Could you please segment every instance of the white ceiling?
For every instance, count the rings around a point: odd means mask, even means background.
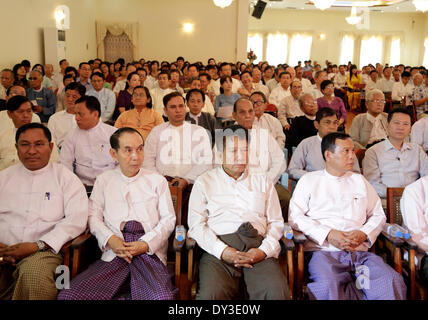
[[[265,9],[268,10],[275,9],[282,10],[286,9],[291,10],[291,9],[298,10],[320,10],[310,3],[310,0],[282,0],[278,1],[264,0],[267,4]],[[415,8],[411,0],[387,0],[392,4],[390,5],[372,7],[369,9],[373,11],[384,12],[416,12]],[[333,6],[325,11],[350,11],[351,6],[354,1],[350,0],[337,0]],[[258,0],[250,0],[250,5],[253,6]],[[372,0],[354,0],[360,2],[364,1],[369,2]]]

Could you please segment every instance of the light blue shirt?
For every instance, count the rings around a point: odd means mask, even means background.
[[[115,109],[116,101],[116,97],[112,90],[106,88],[102,88],[99,92],[93,89],[89,90],[86,94],[87,95],[96,97],[99,101],[101,105],[101,119],[104,123],[105,122],[111,119],[114,111]]]

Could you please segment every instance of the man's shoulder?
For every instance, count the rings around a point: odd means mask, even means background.
[[[118,130],[119,129],[115,127],[105,123],[101,122],[101,125],[100,123],[102,129],[104,130],[109,134],[113,134],[114,132]]]

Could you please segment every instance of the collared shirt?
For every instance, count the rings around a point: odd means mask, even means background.
[[[166,257],[169,237],[175,226],[176,218],[169,190],[168,183],[165,178],[156,173],[141,169],[135,177],[125,177],[119,168],[102,173],[97,178],[89,202],[89,225],[91,232],[97,239],[100,247],[103,251],[102,260],[111,261],[117,256],[108,244],[109,238],[114,235],[124,239],[120,228],[121,223],[134,220],[140,222],[144,229],[145,233],[139,240],[147,243],[149,248],[148,255],[155,254],[166,266]]]
[[[367,240],[355,249],[359,251],[366,251],[375,241],[382,229],[386,219],[379,196],[366,179],[360,174],[349,172],[340,177],[331,175],[325,170],[310,172],[301,177],[294,190],[290,203],[289,216],[288,220],[292,227],[303,232],[311,240],[305,243],[305,250],[341,251],[328,242],[327,237],[330,231],[334,229],[346,232],[357,230],[364,232],[367,236]]]
[[[365,89],[366,92],[368,92],[374,89],[379,89],[379,81],[374,82],[371,78],[367,81]]]
[[[255,117],[253,125],[253,128],[257,128],[256,127],[265,129],[269,130],[269,132],[277,142],[280,148],[284,148],[285,146],[285,142],[286,138],[282,128],[282,126],[278,119],[269,114],[265,113],[259,118]]]
[[[426,246],[428,246],[428,176],[425,176],[412,183],[405,187],[401,200],[401,209],[404,225],[410,230],[413,241],[420,242]]]
[[[216,111],[215,110],[212,102],[208,95],[205,95],[205,100],[203,108],[202,107],[201,112],[205,112],[209,113],[214,116]],[[190,112],[190,110],[188,106],[187,105],[187,101],[186,104],[186,112]],[[182,94],[185,101],[186,101],[186,93],[185,95],[184,93]]]
[[[334,84],[335,88],[339,89],[347,86],[346,80],[347,75],[346,73],[343,75],[339,72],[335,74],[334,80]]]
[[[280,84],[274,89],[273,89],[269,97],[269,103],[276,105],[274,106],[279,106],[281,100],[282,100],[286,97],[291,95],[290,88],[289,86],[286,91]]]
[[[331,108],[336,114],[338,119],[342,119],[346,121],[347,112],[346,111],[345,106],[342,99],[337,97],[333,97],[333,99],[330,104],[327,99],[323,96],[324,97],[317,98],[317,100],[318,110],[326,107]]]
[[[416,100],[420,100],[424,98],[428,97],[428,86],[422,84],[422,85],[415,87],[414,88],[412,94],[412,101],[415,102]],[[418,115],[423,113],[426,111],[428,111],[428,101],[427,101],[422,104],[418,106],[416,106],[416,110],[418,114]]]
[[[115,94],[119,94],[120,91],[125,90],[126,85],[127,81],[127,79],[123,79],[121,80],[116,82],[114,86],[113,91]]]
[[[7,110],[3,110],[1,111],[0,112],[0,133],[7,129],[15,127],[13,122],[11,118],[8,115]],[[31,122],[36,123],[41,123],[40,118],[37,114],[33,112],[32,114],[32,118]]]
[[[272,78],[271,79],[267,81],[266,85],[270,91],[271,93],[274,90],[279,83],[274,77]]]
[[[79,76],[76,80],[76,82],[77,82],[81,84],[86,88],[86,92],[87,92],[93,89],[93,86],[92,86],[90,78],[87,79],[86,83],[81,82],[80,78]]]
[[[428,117],[424,117],[422,118],[413,124],[411,132],[411,142],[419,145],[423,148],[424,152],[428,150]]]
[[[264,84],[260,81],[259,83],[252,83],[253,91],[251,92],[258,91],[262,92],[265,96],[268,101],[270,93],[270,92],[267,86],[263,85]]]
[[[41,240],[47,243],[57,254],[64,243],[83,233],[87,225],[88,209],[88,201],[85,189],[77,177],[62,165],[55,163],[50,163],[41,169],[33,171],[26,169],[21,163],[0,172],[0,242],[9,245],[25,242],[33,242]]]
[[[164,89],[159,88],[161,87],[156,87],[150,90],[150,94],[152,99],[152,103],[153,109],[162,115],[163,113],[164,115],[164,110],[163,97],[168,94],[172,92],[173,92],[170,88]]]
[[[285,98],[281,100],[279,106],[277,106],[278,108],[278,119],[281,123],[283,127],[284,127],[289,124],[287,120],[287,118],[295,118],[295,117],[304,115],[304,112],[301,110],[298,99],[294,98],[291,94]]]
[[[414,86],[409,82],[405,87],[402,81],[394,83],[391,97],[393,101],[400,101],[405,98],[406,100],[406,106],[412,105],[412,98],[413,90]]]
[[[150,90],[156,87],[157,82],[157,78],[152,76],[153,75],[148,75],[144,83],[144,87],[145,86]]]
[[[0,133],[0,170],[7,168],[20,162],[15,144],[16,144],[15,137],[17,129],[14,127],[10,127]],[[54,146],[50,158],[50,162],[57,162],[59,157],[58,150],[54,142]]]
[[[382,121],[383,117],[382,114],[379,114],[375,117],[371,115],[371,114],[367,112],[367,119],[373,126],[367,143],[369,144],[379,140],[385,139],[387,136],[387,131],[386,127]]]
[[[204,173],[195,181],[189,201],[189,211],[188,216],[189,236],[196,240],[199,246],[209,253],[220,259],[223,251],[228,246],[216,236],[236,232],[240,225],[245,222],[249,222],[264,239],[259,247],[266,255],[266,258],[277,258],[280,251],[279,239],[282,235],[284,224],[277,194],[271,181],[264,175],[256,175],[250,174],[246,171],[236,180],[226,174],[221,166]]]
[[[324,96],[323,93],[318,88],[315,84],[311,87],[313,88],[309,91],[309,89],[307,93],[310,93],[316,101],[319,97],[320,98]]]
[[[368,120],[367,113],[363,113],[356,116],[352,121],[351,126],[349,130],[349,134],[353,140],[355,149],[364,149],[366,146],[371,136],[372,131],[373,127],[373,123]],[[382,128],[384,128],[385,138],[387,135],[387,113],[382,113],[377,117],[381,116],[381,120]]]
[[[293,153],[288,167],[288,172],[290,175],[290,177],[296,180],[300,179],[302,176],[308,172],[325,169],[326,165],[322,155],[321,148],[321,138],[318,133],[317,135],[304,139],[297,147]],[[357,158],[354,154],[354,164],[353,171],[360,174],[360,169]]]
[[[189,183],[193,183],[197,177],[207,170],[212,168],[212,154],[210,137],[204,128],[196,125],[185,122],[180,127],[173,126],[169,121],[153,128],[146,141],[144,149],[144,157],[143,168],[157,172],[164,176],[178,177],[186,179]]]
[[[142,136],[146,140],[151,130],[156,126],[160,124],[164,123],[162,116],[156,111],[151,108],[144,108],[138,113],[137,109],[133,109],[123,112],[115,122],[115,128],[129,127],[133,128],[139,131]]]
[[[77,127],[68,134],[62,146],[59,161],[78,176],[85,185],[89,186],[93,185],[97,176],[107,170],[115,168],[117,165],[109,153],[110,147],[110,136],[118,129],[99,121],[96,126],[88,130],[84,130]]]
[[[242,87],[242,82],[234,78],[232,78],[232,93],[237,93],[238,89]],[[214,82],[213,87],[214,92],[216,95],[220,95],[220,78]]]
[[[103,88],[99,91],[97,91],[93,89],[88,91],[86,95],[95,97],[99,100],[101,107],[101,119],[104,123],[112,118],[116,103],[116,98],[115,94],[109,89]]]
[[[385,93],[388,92],[392,92],[393,87],[395,82],[393,78],[391,77],[389,80],[385,78],[380,79],[377,83],[377,85],[378,89]]]
[[[387,139],[367,149],[363,162],[363,174],[372,185],[378,193],[380,197],[385,198],[387,187],[404,187],[422,177],[428,174],[428,158],[426,154],[419,145],[412,143],[403,143],[401,150],[395,148],[388,139]]]
[[[47,123],[50,116],[55,113],[56,107],[56,99],[55,95],[52,90],[44,88],[38,91],[37,91],[32,88],[26,88],[26,92],[28,99],[32,101],[36,105],[41,106],[43,109],[41,113],[37,113],[40,118],[42,122]]]
[[[65,110],[62,111],[58,112],[51,116],[48,122],[48,127],[52,134],[52,138],[57,145],[60,149],[64,141],[69,132],[78,127],[75,119],[75,115],[69,113]]]

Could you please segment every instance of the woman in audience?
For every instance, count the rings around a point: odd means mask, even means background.
[[[320,87],[323,94],[323,97],[318,98],[317,101],[318,109],[328,107],[335,111],[338,119],[339,119],[339,124],[338,131],[345,131],[344,125],[346,120],[347,113],[343,101],[338,97],[334,97],[334,83],[330,80],[323,80]]]
[[[125,90],[121,90],[119,93],[118,98],[116,104],[116,108],[113,117],[114,120],[116,120],[118,116],[126,110],[129,110],[133,108],[132,98],[132,94],[135,87],[140,86],[140,78],[137,72],[133,72],[128,75]]]
[[[110,83],[111,87],[113,87],[115,83],[115,79],[114,75],[110,73],[110,63],[106,62],[102,62],[100,65],[100,68],[105,78],[106,83]]]
[[[347,80],[348,92],[347,92],[349,107],[350,105],[350,110],[352,111],[356,110],[360,108],[360,88],[356,88],[356,85],[358,85],[362,84],[362,80],[361,76],[357,73],[357,69],[356,65],[352,65],[351,64],[349,73],[347,76]]]
[[[132,101],[134,109],[129,110],[124,112],[120,115],[115,123],[115,127],[119,128],[126,127],[130,127],[135,129],[140,132],[143,137],[145,141],[149,134],[152,128],[164,122],[161,114],[156,111],[152,109],[152,105],[151,96],[148,88],[143,86],[138,86],[134,88],[132,95]]]
[[[14,79],[15,77],[14,84],[15,85],[19,85],[25,88],[28,88],[29,86],[28,81],[26,78],[26,71],[25,67],[21,64],[17,64],[13,67]]]
[[[116,79],[116,83],[117,82],[124,79],[125,77],[126,76],[122,75],[122,67],[126,67],[120,61],[116,61],[114,64],[114,74],[113,74]],[[125,70],[126,72],[126,69]],[[118,79],[119,78],[121,79]]]
[[[232,93],[232,78],[229,76],[223,76],[220,80],[220,90],[221,94],[215,97],[214,107],[217,117],[219,110],[220,107],[228,107],[232,106],[232,108],[234,104],[240,97],[240,95],[236,93]],[[219,117],[219,119],[224,119],[224,117]]]

